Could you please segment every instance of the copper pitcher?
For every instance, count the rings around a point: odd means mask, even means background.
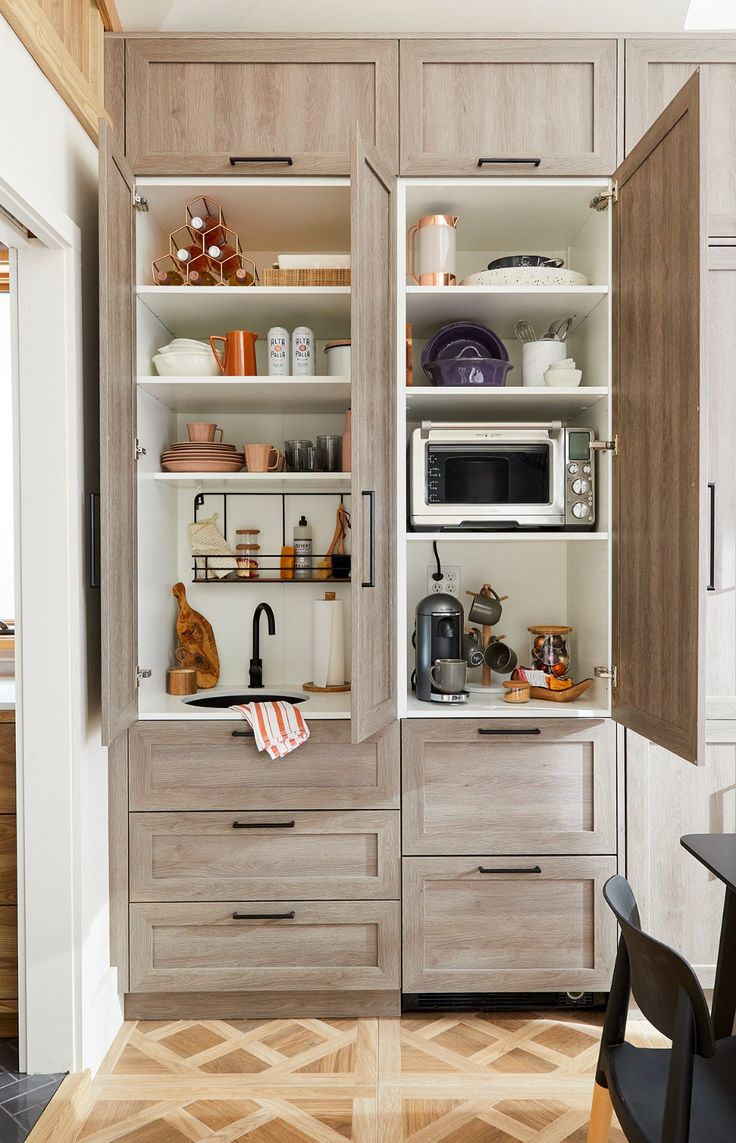
[[[255,376],[257,372],[255,346],[258,335],[249,331],[239,330],[228,332],[227,336],[215,335],[209,337],[211,347],[221,372],[227,376]],[[223,343],[223,353],[218,352],[217,343]]]

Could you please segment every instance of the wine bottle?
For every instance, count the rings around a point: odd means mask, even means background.
[[[183,275],[177,271],[171,270],[159,270],[154,274],[155,284],[163,286],[180,286],[185,284],[185,279]]]
[[[225,240],[224,229],[225,223],[221,207],[215,201],[203,196],[187,203],[187,213],[190,227],[200,236],[208,232],[212,232],[209,236],[209,242],[218,243]]]
[[[195,286],[213,286],[218,284],[218,280],[206,269],[199,269],[188,271],[188,280],[190,285]]]
[[[207,247],[207,255],[222,268],[223,277],[228,277],[236,272],[240,265],[240,261],[238,253],[235,247],[228,243],[219,244],[213,243]]]
[[[178,248],[175,256],[177,260],[182,266],[186,266],[189,270],[202,271],[207,271],[209,267],[208,259],[206,255],[199,246],[193,244],[188,246]]]
[[[238,266],[228,279],[228,285],[233,286],[248,286],[253,284],[254,278],[252,273],[241,266]]]

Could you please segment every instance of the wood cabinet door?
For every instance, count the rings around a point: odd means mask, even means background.
[[[130,815],[130,900],[136,902],[247,899],[316,899],[325,900],[395,899],[399,898],[400,814],[396,811],[303,812],[281,810],[256,813],[139,813]],[[0,816],[0,873],[2,869],[3,820]],[[0,878],[0,904],[4,883]]]
[[[627,877],[633,888],[646,929],[677,950],[694,966],[704,987],[713,987],[724,899],[724,885],[679,844],[681,836],[692,833],[736,833],[736,724],[725,721],[709,721],[707,725],[704,766],[684,767],[680,759],[632,732],[626,733],[626,763]]]
[[[616,922],[602,896],[603,883],[617,871],[615,857],[547,857],[534,855],[516,859],[476,856],[468,857],[411,857],[403,859],[403,991],[408,992],[498,992],[608,990],[616,949]]]
[[[704,100],[698,75],[692,77],[622,164],[615,176],[619,197],[613,208],[614,430],[618,438],[618,455],[598,461],[614,465],[613,563],[613,646],[618,678],[613,694],[613,717],[623,725],[693,763],[701,756],[704,729],[705,605],[708,560],[707,493],[704,465],[701,368],[707,334],[704,316],[706,238],[703,224],[701,168]]]
[[[100,542],[102,687],[101,704],[103,742],[106,746],[137,719],[137,505],[135,459],[136,417],[135,376],[135,314],[133,296],[135,264],[134,178],[106,122],[101,121],[99,143],[99,270],[101,538]]]
[[[392,40],[308,39],[203,36],[139,38],[126,40],[126,154],[136,174],[242,174],[347,175],[351,170],[351,133],[355,123],[395,172],[398,158],[398,44]]]
[[[386,990],[400,987],[400,934],[399,903],[394,901],[361,902],[237,901],[225,904],[135,904],[130,907],[131,952],[130,992],[200,992],[274,990]]]
[[[352,622],[352,739],[357,743],[383,730],[397,718],[396,495],[396,446],[395,266],[394,176],[376,153],[364,148],[359,130],[354,144],[351,195],[352,299],[351,324],[352,352],[352,570],[351,606]]]
[[[554,854],[616,853],[616,728],[611,720],[587,721],[577,719],[513,720],[513,727],[500,720],[430,719],[404,721],[402,729],[403,847],[404,854],[523,854],[531,852]]]
[[[720,34],[716,36],[700,36],[657,39],[627,40],[625,47],[625,148],[628,153],[697,68],[704,67],[707,72],[708,96],[710,111],[704,140],[707,156],[708,182],[708,233],[713,236],[736,236],[736,155],[733,126],[736,116],[736,35]]]
[[[708,249],[707,298],[708,348],[705,405],[707,416],[707,448],[705,458],[709,516],[708,573],[706,592],[706,657],[705,662],[706,716],[713,719],[736,719],[736,450],[734,446],[733,368],[736,357],[736,242],[724,243],[719,245],[711,244]]]
[[[401,174],[426,176],[561,175],[610,175],[616,164],[616,71],[617,47],[615,39],[587,40],[482,39],[469,37],[465,39],[408,39],[400,42]]]

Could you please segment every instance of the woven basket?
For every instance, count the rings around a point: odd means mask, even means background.
[[[261,285],[269,286],[351,286],[351,270],[335,268],[311,269],[282,269],[270,267],[261,270]]]

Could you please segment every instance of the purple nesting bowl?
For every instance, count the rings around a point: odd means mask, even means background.
[[[423,361],[424,372],[434,386],[491,386],[500,387],[505,385],[507,373],[514,367],[507,361],[497,358],[479,356],[469,351],[475,347],[468,347],[464,355],[453,359],[439,359]]]
[[[466,351],[472,347],[478,357],[504,361],[508,361],[508,352],[504,343],[498,335],[479,323],[463,320],[450,323],[441,328],[427,343],[422,353],[421,363],[424,368],[428,362],[458,358]]]

